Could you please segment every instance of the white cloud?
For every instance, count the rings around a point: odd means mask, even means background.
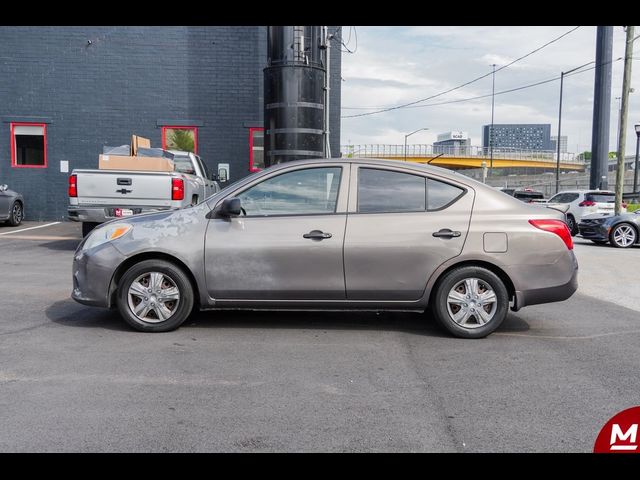
[[[358,49],[355,54],[343,54],[342,103],[344,107],[379,107],[411,102],[443,91],[490,72],[492,63],[503,65],[537,48],[574,27],[567,26],[523,27],[357,27]],[[423,127],[431,129],[411,137],[417,143],[428,143],[435,140],[437,134],[451,130],[468,130],[474,145],[481,143],[481,128],[491,120],[491,97],[480,100],[421,108],[409,108],[358,118],[342,118],[341,143],[402,143],[405,133]],[[495,86],[497,92],[556,77],[564,71],[594,60],[596,27],[584,26],[551,45],[505,69],[496,73]],[[552,133],[557,130],[559,82],[555,81],[540,86],[495,97],[495,123],[551,123]],[[591,150],[594,70],[565,78],[563,101],[563,135],[569,135],[569,150]],[[630,96],[627,141],[627,154],[635,152],[634,123],[640,122],[640,66],[634,65],[631,84],[637,91]],[[616,149],[617,105],[615,98],[620,96],[623,62],[613,62],[610,138],[610,150]],[[424,103],[431,103],[491,94],[491,74],[476,83]],[[624,32],[622,27],[614,27],[613,59],[624,55]],[[368,111],[343,109],[342,116],[362,113]]]

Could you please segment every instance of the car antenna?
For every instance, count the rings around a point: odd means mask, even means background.
[[[440,154],[435,157],[434,157],[427,161],[427,165],[428,164],[432,163],[430,162],[438,158],[443,155],[445,154],[443,153]]]

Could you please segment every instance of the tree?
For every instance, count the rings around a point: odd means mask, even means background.
[[[183,151],[194,152],[195,141],[194,140],[194,134],[193,130],[181,129],[173,129],[169,131],[167,137],[167,145],[168,149],[174,149]]]

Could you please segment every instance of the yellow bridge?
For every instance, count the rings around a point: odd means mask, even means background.
[[[487,167],[496,169],[505,168],[533,168],[550,170],[556,168],[558,160],[556,152],[550,151],[524,150],[501,148],[490,149],[483,147],[459,146],[436,146],[425,144],[407,146],[406,151],[404,145],[373,144],[371,145],[348,145],[341,148],[342,156],[349,158],[374,158],[421,163],[426,163],[452,169],[466,169]],[[566,171],[585,171],[585,162],[572,153],[560,153],[560,169]]]

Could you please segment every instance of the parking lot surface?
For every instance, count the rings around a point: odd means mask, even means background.
[[[476,452],[529,451],[591,451],[599,430],[614,413],[638,404],[640,343],[640,289],[638,285],[639,247],[624,250],[598,246],[577,238],[575,250],[580,264],[579,290],[570,300],[560,303],[528,307],[510,315],[500,329],[485,340],[452,339],[424,315],[394,313],[222,312],[197,314],[174,333],[150,334],[134,332],[112,311],[81,306],[70,299],[72,254],[80,239],[80,226],[71,222],[48,225],[25,222],[20,228],[0,227],[0,451],[155,451],[443,451]]]

